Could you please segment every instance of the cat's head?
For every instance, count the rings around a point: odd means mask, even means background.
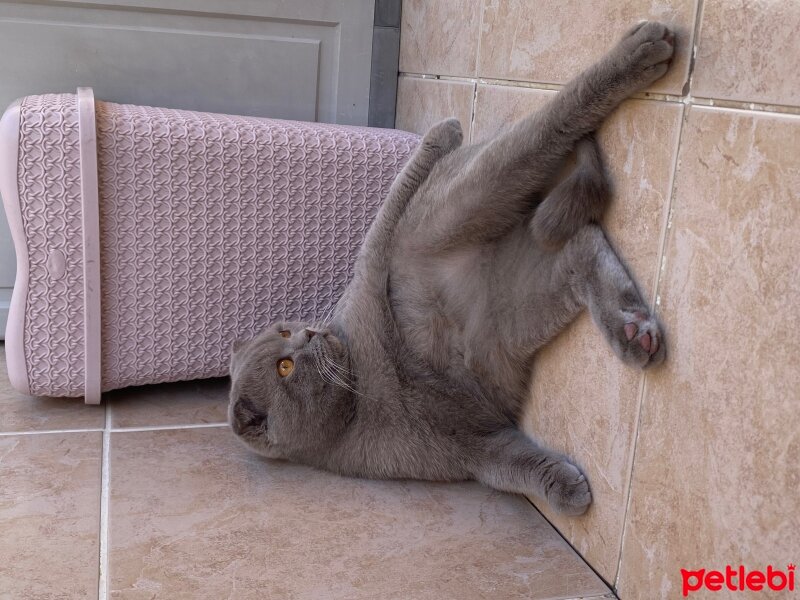
[[[306,462],[328,449],[354,417],[354,392],[349,389],[347,349],[344,343],[328,329],[297,322],[282,322],[271,326],[253,340],[235,344],[231,359],[231,390],[228,420],[236,436],[259,454],[272,458],[284,458]]]

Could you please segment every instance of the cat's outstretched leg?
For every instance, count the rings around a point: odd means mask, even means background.
[[[371,301],[386,294],[390,256],[394,244],[395,230],[413,197],[424,183],[436,165],[446,156],[459,148],[463,140],[461,125],[457,119],[449,118],[436,124],[428,131],[411,157],[395,179],[364,240],[355,263],[353,279],[338,302],[327,322],[337,321],[351,331],[357,331],[372,319],[384,319],[385,303]]]
[[[541,110],[525,118],[497,137],[476,148],[466,165],[460,164],[449,170],[443,168],[435,195],[442,199],[438,221],[447,223],[430,232],[429,246],[433,248],[450,248],[461,244],[492,240],[510,229],[535,206],[535,195],[543,190],[577,141],[598,128],[605,118],[627,97],[645,87],[665,74],[674,51],[674,35],[667,26],[656,22],[646,22],[629,31],[608,54],[569,83]]]
[[[389,257],[393,242],[395,229],[412,198],[427,178],[434,167],[443,157],[457,149],[462,143],[463,135],[460,123],[456,118],[450,118],[436,124],[428,131],[411,157],[395,179],[380,209],[368,231],[358,255],[354,269],[353,283],[349,286],[334,310],[334,316],[341,314],[341,310],[349,304],[353,295],[361,294],[362,297],[373,297],[386,287]],[[359,318],[364,319],[363,312]]]
[[[508,428],[485,438],[486,445],[484,454],[475,474],[477,480],[498,490],[536,496],[546,499],[553,508],[560,513],[568,515],[579,515],[585,512],[592,500],[588,483],[583,473],[564,456],[539,446],[522,432],[512,428]]]
[[[497,138],[487,149],[510,158],[509,170],[535,168],[536,178],[549,176],[552,171],[542,167],[557,168],[563,158],[580,138],[596,130],[614,109],[629,96],[653,83],[667,72],[674,50],[674,34],[666,25],[656,22],[643,22],[627,32],[612,50],[596,63],[572,80],[543,109],[524,119],[504,135]],[[518,165],[513,163],[515,159],[529,159]]]
[[[591,222],[599,221],[608,203],[609,197],[609,183],[603,164],[600,151],[594,135],[590,134],[576,144],[577,165],[568,176],[554,188],[537,207],[530,225],[530,231],[536,243],[546,249],[558,249],[581,228]]]
[[[643,368],[661,363],[666,355],[666,346],[663,333],[658,322],[643,299],[630,275],[598,226],[590,225],[581,229],[563,248],[575,273],[581,274],[573,280],[573,290],[578,299],[588,308],[593,319],[602,332],[617,355],[626,363]]]
[[[425,135],[416,150],[393,182],[388,194],[368,232],[360,251],[356,267],[356,273],[365,276],[371,271],[376,271],[383,275],[386,269],[387,253],[395,227],[400,219],[408,203],[428,176],[436,163],[443,157],[457,149],[462,143],[463,135],[460,123],[456,118],[449,118],[434,125]]]

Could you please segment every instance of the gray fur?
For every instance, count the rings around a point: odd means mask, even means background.
[[[664,25],[651,22],[634,27],[605,58],[567,85],[547,106],[487,142],[463,148],[459,123],[452,119],[434,126],[396,180],[361,249],[353,279],[331,316],[316,324],[278,323],[233,353],[230,420],[235,433],[254,450],[267,456],[302,462],[347,475],[378,478],[476,479],[498,489],[544,497],[561,513],[582,514],[592,499],[583,473],[564,456],[542,447],[516,427],[536,353],[586,307],[620,359],[639,368],[659,364],[666,354],[663,336],[634,282],[597,224],[608,199],[608,184],[592,133],[622,100],[664,75],[673,52],[673,35]],[[571,174],[546,195],[547,186],[577,144],[577,165]],[[276,374],[276,362],[287,357],[294,359],[294,372],[282,379]]]

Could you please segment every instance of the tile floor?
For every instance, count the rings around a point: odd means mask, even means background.
[[[103,407],[87,407],[79,401],[32,399],[13,392],[5,379],[5,364],[0,368],[0,599],[123,598],[128,599],[231,598],[518,598],[557,599],[613,597],[606,586],[524,498],[501,494],[474,483],[379,482],[343,478],[301,466],[260,459],[238,443],[225,425],[226,380],[215,380],[138,388],[107,393]]]

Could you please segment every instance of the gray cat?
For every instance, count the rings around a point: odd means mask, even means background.
[[[234,433],[256,452],[358,477],[445,480],[475,479],[497,489],[543,497],[559,512],[578,516],[592,503],[587,478],[566,457],[541,446],[518,429],[518,419],[527,393],[533,355],[587,307],[614,351],[625,362],[641,368],[661,363],[665,355],[664,334],[598,224],[608,199],[608,185],[593,132],[621,101],[664,75],[673,54],[674,36],[665,25],[648,21],[633,28],[606,57],[568,84],[547,106],[484,143],[463,147],[460,124],[452,118],[432,128],[397,178],[368,233],[356,263],[354,277],[331,316],[319,323],[278,323],[234,351],[231,364],[232,389],[229,416]],[[572,172],[545,195],[553,179],[573,149],[578,159]]]

